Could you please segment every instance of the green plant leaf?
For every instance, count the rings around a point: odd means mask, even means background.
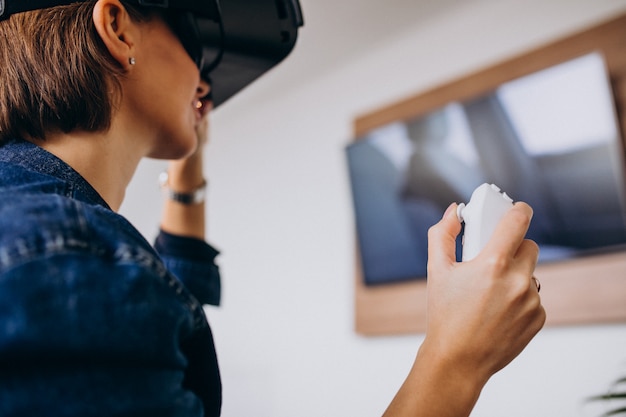
[[[615,416],[621,414],[626,414],[626,407],[624,407],[622,408],[610,411],[604,414],[603,413],[603,417],[608,417]]]
[[[626,399],[626,392],[622,392],[618,393],[613,393],[596,396],[589,398],[589,400],[594,401],[606,400],[617,399]]]

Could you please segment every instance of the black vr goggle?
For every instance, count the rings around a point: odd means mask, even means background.
[[[166,19],[200,70],[201,76],[211,84],[211,96],[214,107],[217,107],[284,59],[292,50],[296,41],[299,27],[304,25],[299,0],[126,0],[132,4],[163,9]],[[8,18],[11,14],[69,4],[87,0],[0,0],[0,20]]]

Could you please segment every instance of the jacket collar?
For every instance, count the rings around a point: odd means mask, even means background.
[[[40,147],[28,141],[17,139],[13,139],[0,146],[0,163],[6,163],[21,167],[26,170],[54,177],[68,184],[72,192],[72,197],[91,204],[100,205],[106,208],[111,209],[108,205],[93,187],[76,171],[70,166],[59,158]]]

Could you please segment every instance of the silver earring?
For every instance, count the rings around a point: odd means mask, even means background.
[[[129,60],[129,64],[131,65],[135,65],[136,63],[136,59],[134,57],[130,57]]]

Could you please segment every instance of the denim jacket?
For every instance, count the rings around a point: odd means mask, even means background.
[[[203,241],[160,233],[154,248],[124,218],[112,211],[92,187],[75,171],[61,160],[31,143],[16,140],[0,146],[0,416],[61,416],[65,417],[114,416],[220,416],[221,384],[212,335],[201,304],[219,302],[219,272],[213,261],[218,252]]]

